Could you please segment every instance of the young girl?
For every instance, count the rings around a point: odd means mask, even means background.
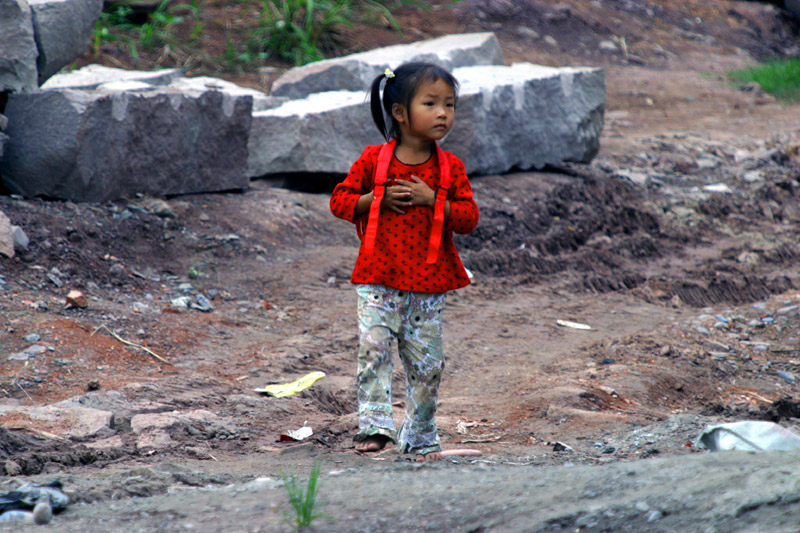
[[[357,373],[359,420],[356,449],[363,452],[378,452],[390,442],[395,442],[402,453],[416,453],[418,460],[439,458],[441,450],[435,419],[438,389],[444,365],[441,331],[446,292],[466,286],[470,282],[453,243],[452,233],[470,233],[478,222],[478,212],[462,161],[437,146],[453,125],[459,83],[449,72],[433,64],[416,62],[404,64],[393,72],[388,69],[372,82],[370,96],[373,121],[389,143],[367,147],[353,165],[346,179],[335,187],[330,203],[333,215],[355,223],[362,241],[351,282],[357,285],[360,342]],[[397,341],[406,376],[406,416],[400,430],[396,432],[392,414],[391,385],[393,369],[391,354],[393,338]],[[384,80],[383,97],[380,90]]]

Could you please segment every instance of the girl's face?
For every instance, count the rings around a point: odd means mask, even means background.
[[[455,94],[453,88],[441,79],[436,81],[425,81],[421,82],[410,104],[410,114],[406,112],[405,107],[397,103],[393,107],[393,115],[400,125],[401,142],[407,140],[416,140],[422,142],[429,142],[441,140],[450,130],[454,121]]]

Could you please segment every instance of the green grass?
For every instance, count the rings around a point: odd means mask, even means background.
[[[321,461],[315,460],[309,475],[306,489],[300,486],[294,475],[290,476],[283,475],[283,479],[290,503],[294,512],[294,517],[288,513],[284,516],[288,522],[298,530],[305,528],[310,526],[313,520],[326,516],[316,511],[318,491],[319,487],[318,482],[321,470]]]
[[[800,58],[789,58],[769,62],[742,70],[731,71],[727,75],[734,81],[745,84],[755,82],[765,91],[782,100],[794,102],[800,101]]]

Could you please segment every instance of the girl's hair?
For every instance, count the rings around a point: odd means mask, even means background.
[[[377,76],[371,84],[370,93],[370,102],[372,117],[378,129],[387,141],[400,135],[399,125],[392,113],[392,106],[399,103],[406,109],[410,119],[410,105],[421,83],[425,81],[434,82],[442,80],[453,88],[454,94],[457,100],[459,84],[453,75],[445,69],[435,64],[423,62],[411,62],[400,65],[394,72],[394,76],[388,76],[384,73]],[[380,85],[384,77],[386,80],[381,100]],[[387,127],[384,113],[391,119]]]

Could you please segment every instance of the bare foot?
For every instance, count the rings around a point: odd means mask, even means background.
[[[424,462],[428,461],[437,460],[442,457],[442,452],[430,452],[426,454],[416,454],[416,462]]]
[[[363,440],[357,443],[355,447],[358,452],[377,452],[383,449],[390,440],[388,437],[381,435],[368,436]]]
[[[472,457],[482,456],[482,454],[479,450],[471,449],[452,449],[450,450],[446,450],[435,452],[431,452],[427,454],[417,454],[416,459],[417,462],[422,462],[441,459],[443,457],[457,456]]]

